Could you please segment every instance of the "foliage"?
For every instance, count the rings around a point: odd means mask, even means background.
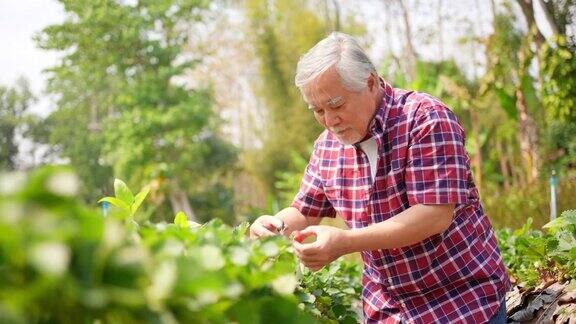
[[[334,322],[345,317],[351,320],[354,313],[348,309],[359,287],[357,266],[336,263],[318,273],[306,273],[300,288],[294,271],[297,265],[288,240],[282,236],[250,241],[245,234],[248,223],[232,229],[217,219],[202,225],[188,221],[183,213],[177,214],[172,224],[161,223],[155,224],[145,221],[135,222],[140,205],[148,193],[147,187],[135,196],[122,181],[115,180],[115,196],[101,199],[115,206],[106,218],[80,203],[75,197],[79,187],[78,179],[68,169],[52,167],[39,169],[30,174],[10,174],[3,176],[0,185],[0,278],[0,321],[7,323],[50,322],[66,323],[99,321],[117,323],[147,322],[172,323],[180,322],[201,323],[267,323],[273,321],[288,323]],[[330,303],[327,296],[335,296]]]
[[[541,93],[543,105],[545,109],[548,127],[544,144],[550,160],[560,171],[566,167],[576,167],[576,143],[573,136],[576,126],[576,61],[574,57],[574,52],[569,49],[563,37],[557,37],[554,45],[547,43],[541,52],[540,61],[543,78]]]
[[[573,77],[576,75],[576,65],[573,52],[566,46],[566,42],[564,38],[558,36],[554,45],[547,43],[543,48],[540,59],[541,69],[543,73],[542,93],[543,103],[546,110],[546,116],[548,121],[556,120],[566,122],[576,122],[576,82]]]
[[[194,194],[191,198],[191,204],[195,206],[195,210],[198,222],[207,222],[213,219],[220,219],[225,223],[230,225],[237,224],[239,217],[235,217],[235,203],[233,190],[227,184],[217,183],[211,186],[205,186],[202,191]]]
[[[123,181],[116,179],[114,182],[114,187],[115,197],[104,197],[97,202],[102,203],[109,203],[119,209],[115,216],[130,222],[134,221],[134,217],[138,209],[150,191],[147,187],[134,196]]]
[[[576,122],[564,122],[555,120],[550,123],[543,137],[543,144],[544,150],[548,159],[547,171],[554,169],[560,171],[559,173],[564,174],[568,177],[573,177],[576,173],[576,137],[573,135],[576,134]]]
[[[504,261],[512,275],[520,282],[528,286],[534,286],[539,283],[551,280],[557,280],[562,282],[576,278],[576,210],[566,211],[559,217],[544,226],[544,232],[531,229],[532,222],[530,218],[523,227],[517,230],[503,229],[497,231],[497,237]]]
[[[30,90],[28,82],[24,79],[20,78],[14,87],[10,87],[0,86],[0,170],[14,170],[16,167],[16,160],[19,150],[17,140],[18,131],[22,131],[22,126],[24,126],[27,118],[26,113],[30,106],[35,100]]]
[[[89,116],[78,103],[71,107],[61,102],[60,107],[37,125],[35,140],[41,143],[50,145],[52,153],[68,161],[70,165],[82,180],[81,196],[86,200],[101,195],[109,190],[109,180],[113,174],[112,166],[103,163],[101,157],[104,140],[101,132],[85,131],[90,122]]]
[[[279,199],[279,206],[287,206],[291,204],[299,189],[301,180],[308,161],[306,158],[300,155],[294,151],[292,151],[291,157],[293,165],[297,171],[278,171],[276,175],[278,179],[275,183],[275,189],[277,190]]]
[[[509,118],[518,119],[515,105],[516,99],[515,90],[515,86],[518,82],[515,77],[520,64],[517,53],[520,51],[522,39],[521,32],[514,26],[512,17],[508,14],[503,13],[495,16],[493,24],[495,31],[487,40],[486,52],[489,68],[485,77],[483,86],[488,89],[493,89],[497,95],[500,105],[506,112]]]
[[[362,295],[362,287],[359,280],[362,270],[360,265],[356,262],[339,261],[333,263],[319,271],[314,273],[304,268],[304,276],[302,280],[301,287],[297,290],[297,294],[303,302],[305,309],[311,313],[321,317],[333,320],[339,323],[357,323],[358,314],[362,314],[361,304],[358,297]]]
[[[420,60],[416,62],[415,76],[413,80],[407,80],[402,74],[398,73],[394,76],[392,82],[396,87],[418,91],[426,93],[438,98],[457,114],[465,129],[471,129],[471,119],[469,115],[472,110],[478,111],[485,107],[480,106],[478,98],[478,85],[471,81],[469,81],[454,61],[429,62]]]
[[[155,201],[159,204],[177,200],[169,198],[202,194],[204,186],[230,185],[220,179],[235,162],[236,151],[219,136],[218,129],[220,122],[212,108],[212,96],[208,89],[189,89],[175,79],[193,67],[203,55],[200,51],[192,57],[182,55],[185,47],[193,48],[200,44],[191,44],[186,26],[203,19],[202,12],[208,8],[208,2],[197,0],[178,0],[123,2],[111,1],[63,1],[66,17],[65,23],[46,27],[36,38],[42,49],[62,51],[63,56],[58,65],[49,69],[50,77],[48,87],[49,92],[58,95],[57,109],[47,120],[48,137],[45,141],[60,148],[59,154],[67,159],[87,185],[85,197],[93,197],[109,191],[108,181],[113,175],[126,179],[130,185],[142,186],[159,179],[164,184],[156,189],[164,191],[163,199]]]

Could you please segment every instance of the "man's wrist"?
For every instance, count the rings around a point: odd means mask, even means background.
[[[348,230],[344,230],[344,251],[343,255],[349,254],[357,252],[361,252],[357,249],[358,234],[360,234],[356,231],[352,229]]]

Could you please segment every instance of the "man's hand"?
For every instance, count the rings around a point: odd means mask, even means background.
[[[320,226],[311,226],[301,231],[295,231],[293,234],[294,238],[293,245],[295,252],[303,264],[311,270],[316,271],[343,255],[348,253],[346,251],[348,240],[347,231],[330,226],[318,225]],[[302,243],[305,238],[310,236],[316,236],[316,240],[311,243]]]
[[[280,234],[284,227],[284,222],[278,217],[267,215],[263,215],[256,219],[250,227],[250,238],[255,239],[264,236],[271,236]]]

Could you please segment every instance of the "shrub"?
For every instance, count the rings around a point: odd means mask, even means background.
[[[148,194],[146,189],[135,195],[120,181],[115,181],[115,196],[101,199],[114,206],[107,218],[81,204],[74,196],[79,186],[75,176],[66,169],[51,167],[37,170],[30,174],[13,174],[0,177],[0,323],[52,322],[67,323],[103,321],[109,323],[157,322],[162,323],[253,323],[264,322],[299,323],[332,322],[352,319],[354,311],[349,309],[359,289],[358,266],[336,263],[317,273],[305,272],[301,288],[295,272],[297,264],[288,239],[279,236],[252,241],[246,237],[247,223],[232,228],[217,220],[201,225],[189,222],[184,214],[179,213],[172,224],[135,221],[138,208]],[[313,302],[311,296],[319,300],[334,296],[331,304]],[[332,292],[331,283],[337,292]],[[317,282],[315,278],[325,278]]]

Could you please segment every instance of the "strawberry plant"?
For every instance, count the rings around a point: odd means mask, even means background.
[[[357,263],[342,261],[338,262],[334,262],[317,272],[312,272],[306,269],[303,272],[303,276],[301,286],[297,289],[297,293],[303,302],[303,306],[311,313],[323,318],[339,323],[357,323],[359,316],[362,312],[361,301],[358,299],[362,292],[362,287],[359,280],[361,273],[361,266]]]
[[[286,323],[302,323],[351,321],[355,314],[351,309],[354,300],[359,297],[359,267],[337,262],[317,273],[306,272],[300,282],[295,273],[297,263],[289,240],[280,236],[251,241],[246,235],[247,223],[232,228],[217,220],[202,225],[190,222],[183,213],[177,213],[173,223],[154,223],[144,220],[136,222],[138,209],[147,195],[146,189],[135,195],[119,180],[115,181],[115,196],[101,199],[114,206],[107,218],[78,202],[74,196],[79,186],[74,175],[63,168],[44,168],[29,174],[2,176],[0,184],[0,321],[5,323],[51,322],[68,323],[101,321],[116,323],[150,322],[171,323],[182,322],[205,323],[265,323],[275,321]]]
[[[545,225],[543,231],[531,229],[531,219],[521,228],[517,230],[503,229],[496,232],[503,259],[512,275],[516,280],[529,286],[533,286],[541,282],[554,280],[559,281],[565,281],[571,279],[576,279],[576,210],[564,211],[561,216]]]

